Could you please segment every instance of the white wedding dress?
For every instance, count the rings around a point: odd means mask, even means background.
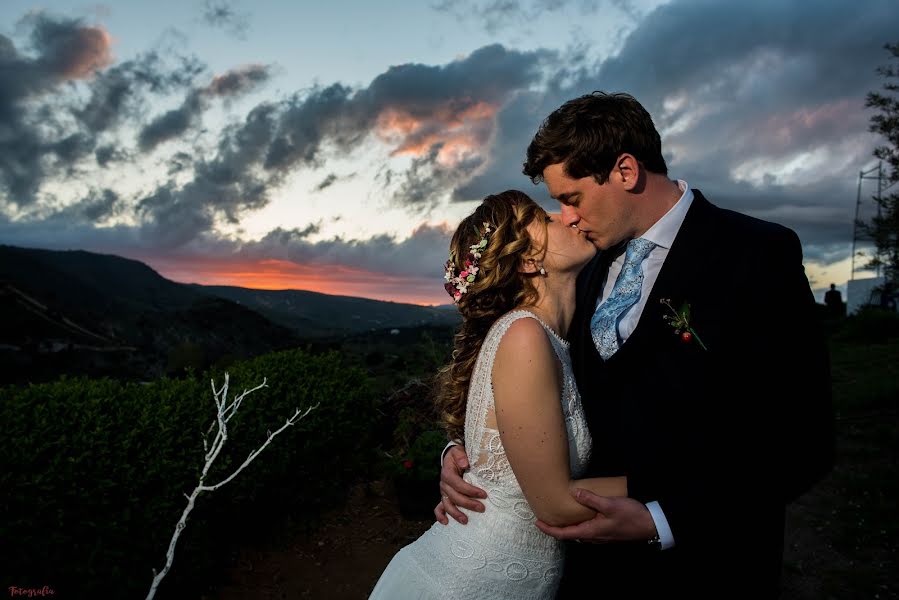
[[[489,599],[542,600],[553,598],[560,580],[564,557],[562,543],[542,533],[534,524],[536,518],[525,498],[506,457],[496,425],[491,376],[494,359],[501,338],[516,319],[532,317],[542,324],[562,365],[563,381],[561,400],[569,442],[569,461],[572,478],[582,477],[589,460],[592,444],[572,372],[568,343],[532,313],[519,309],[501,316],[488,332],[475,364],[469,390],[465,426],[465,444],[471,468],[463,477],[466,481],[487,491],[486,512],[479,513],[461,509],[468,517],[468,525],[462,525],[451,518],[446,526],[437,522],[416,541],[400,550],[394,557],[371,592],[370,600],[434,599],[485,600]]]

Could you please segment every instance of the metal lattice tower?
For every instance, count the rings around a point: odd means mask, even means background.
[[[883,192],[890,185],[885,185],[887,178],[882,165],[882,160],[874,167],[859,172],[857,198],[855,216],[853,224],[853,236],[851,260],[851,269],[850,280],[854,280],[857,268],[856,265],[857,245],[859,241],[873,241],[871,237],[860,231],[859,225],[860,213],[862,205],[862,188],[864,180],[877,180],[877,190],[875,195],[877,216],[881,217],[881,207],[879,202]],[[880,268],[877,266],[875,277],[881,277]]]

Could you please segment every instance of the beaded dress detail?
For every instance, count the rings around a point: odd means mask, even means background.
[[[486,491],[485,512],[479,513],[461,509],[468,517],[468,524],[463,526],[450,517],[447,526],[436,523],[416,541],[400,550],[388,566],[372,592],[371,599],[435,599],[439,598],[544,600],[553,598],[560,580],[564,555],[562,543],[542,533],[534,524],[536,518],[527,502],[508,461],[497,429],[491,376],[495,355],[501,339],[513,322],[521,318],[533,318],[543,326],[561,365],[563,386],[560,400],[569,442],[569,464],[572,478],[582,478],[589,462],[592,444],[572,370],[568,343],[530,311],[516,310],[500,317],[488,332],[474,367],[468,395],[465,426],[465,445],[471,467],[463,476],[466,481]]]

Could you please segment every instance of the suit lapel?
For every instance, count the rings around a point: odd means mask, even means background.
[[[699,292],[695,283],[697,276],[702,274],[697,265],[703,264],[704,242],[710,238],[709,217],[714,208],[702,195],[698,190],[693,190],[694,200],[678,232],[650,293],[636,328],[625,344],[625,348],[632,341],[638,344],[645,334],[671,335],[671,329],[663,317],[670,312],[669,308],[661,303],[661,299],[670,299],[677,309],[681,301],[690,300],[690,294]]]
[[[677,234],[663,266],[651,291],[649,300],[658,302],[659,298],[667,297],[683,290],[682,282],[693,278],[697,272],[697,266],[701,264],[701,258],[704,251],[703,245],[709,238],[708,224],[709,212],[714,209],[698,190],[693,190],[694,200]]]
[[[712,225],[715,209],[698,190],[693,190],[694,198],[650,293],[636,328],[620,350],[607,361],[601,359],[594,345],[590,332],[590,322],[615,252],[607,251],[599,253],[587,267],[578,281],[577,305],[571,328],[571,355],[576,379],[582,398],[598,398],[602,396],[596,388],[598,376],[608,368],[619,369],[622,361],[629,362],[646,344],[677,343],[673,331],[664,316],[671,311],[659,301],[664,297],[679,305],[682,301],[694,302],[693,295],[701,293],[697,279],[704,274],[697,267],[706,258],[704,245],[714,232]],[[586,404],[593,406],[595,399]]]

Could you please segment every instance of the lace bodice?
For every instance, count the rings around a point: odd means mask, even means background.
[[[472,470],[466,477],[474,484],[487,490],[489,500],[503,504],[525,520],[533,520],[534,516],[527,503],[507,459],[496,424],[493,390],[491,378],[494,360],[500,341],[513,322],[521,318],[533,318],[543,326],[561,364],[563,385],[561,401],[569,442],[569,466],[573,478],[579,478],[585,473],[590,457],[592,442],[585,420],[571,365],[568,343],[533,313],[525,310],[517,310],[506,314],[495,323],[487,335],[474,368],[469,389],[465,427],[465,445]]]
[[[451,518],[446,526],[436,523],[423,535],[396,555],[374,589],[371,598],[375,600],[413,599],[520,600],[548,600],[554,597],[560,580],[564,555],[562,543],[542,533],[534,524],[535,516],[527,502],[506,457],[496,424],[491,374],[495,356],[501,339],[513,322],[521,318],[535,318],[544,328],[561,365],[563,386],[560,400],[569,440],[569,462],[572,478],[584,475],[589,460],[592,444],[572,372],[568,343],[532,313],[519,309],[500,317],[488,333],[475,364],[469,389],[465,428],[465,443],[472,468],[463,476],[467,481],[487,491],[486,510],[482,513],[460,509],[468,516],[468,525],[463,525]]]

